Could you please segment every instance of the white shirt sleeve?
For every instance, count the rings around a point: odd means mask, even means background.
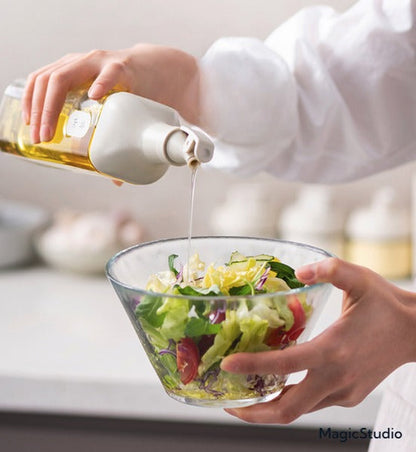
[[[245,175],[264,170],[280,178],[308,182],[335,183],[360,178],[416,159],[416,0],[361,0],[341,15],[328,7],[313,7],[302,10],[274,31],[265,42],[250,38],[223,38],[214,43],[200,62],[203,87],[202,109],[204,126],[214,138],[216,149],[212,166]]]

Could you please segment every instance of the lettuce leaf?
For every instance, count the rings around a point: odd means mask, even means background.
[[[179,272],[178,271],[174,266],[174,262],[178,255],[174,254],[172,254],[168,256],[168,264],[170,271],[174,273],[175,276],[177,276]]]
[[[148,323],[154,327],[160,327],[164,320],[166,314],[161,314],[156,311],[162,306],[163,302],[161,297],[147,295],[142,298],[140,302],[137,306],[135,310],[135,315],[138,320],[145,319]]]
[[[197,288],[190,286],[181,287],[177,284],[174,288],[181,294],[183,295],[190,296],[216,296],[221,295],[220,289],[219,289],[217,285],[212,285],[211,287],[207,288]]]
[[[259,318],[267,321],[270,328],[277,328],[282,326],[285,324],[285,320],[281,317],[276,309],[269,306],[263,301],[258,302],[254,304],[254,305],[250,311],[250,316],[258,316]]]
[[[209,348],[201,358],[201,362],[198,370],[200,376],[211,367],[215,363],[222,359],[233,344],[235,340],[239,337],[241,333],[237,317],[237,313],[234,311],[227,310],[226,314],[226,318],[221,324],[221,329],[215,337],[213,345]]]
[[[293,326],[294,322],[294,316],[290,308],[288,307],[286,298],[284,297],[283,297],[276,296],[271,298],[271,300],[274,306],[278,313],[280,318],[284,320],[285,327],[284,330],[287,331]]]
[[[294,269],[288,265],[281,262],[273,261],[269,261],[271,262],[267,262],[267,266],[269,266],[272,271],[276,273],[277,277],[283,279],[288,285],[291,289],[296,288],[304,287],[304,284],[302,283],[296,278]]]
[[[204,335],[209,335],[218,333],[221,328],[221,324],[214,324],[210,323],[208,319],[193,317],[188,320],[185,330],[185,336],[190,337],[198,337]]]
[[[236,347],[234,351],[235,353],[240,352],[255,352],[269,350],[270,348],[264,344],[264,341],[269,325],[268,321],[259,317],[255,315],[254,316],[243,318],[240,323],[240,329],[242,333],[239,342]]]
[[[189,303],[187,300],[175,298],[168,298],[167,296],[164,300],[162,305],[157,309],[157,315],[164,315],[164,319],[160,329],[160,331],[163,335],[176,341],[180,340],[184,335],[186,324],[188,320],[189,307]]]
[[[158,351],[168,347],[169,343],[168,339],[156,328],[152,325],[146,320],[146,319],[142,318],[139,320],[143,329],[147,335],[149,340],[154,348]]]

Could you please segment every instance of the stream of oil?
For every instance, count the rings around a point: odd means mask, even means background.
[[[191,168],[191,181],[190,198],[190,202],[188,230],[187,257],[186,255],[187,271],[185,275],[185,280],[186,284],[190,284],[190,262],[192,250],[192,231],[193,223],[195,194],[196,180],[198,168],[199,165],[196,165]]]

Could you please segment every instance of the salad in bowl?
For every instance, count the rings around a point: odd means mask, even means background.
[[[174,239],[142,244],[120,252],[110,260],[107,266],[107,275],[114,287],[166,392],[173,398],[186,403],[201,406],[236,407],[270,400],[278,395],[285,385],[288,375],[247,375],[233,374],[223,371],[220,366],[223,358],[234,353],[276,350],[295,345],[299,341],[306,340],[329,294],[330,288],[328,284],[305,286],[296,278],[294,269],[298,266],[328,257],[329,253],[306,245],[275,240],[231,237],[202,237],[192,239],[192,253],[188,252],[188,239]]]

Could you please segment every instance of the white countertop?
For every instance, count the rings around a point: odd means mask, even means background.
[[[157,377],[146,357],[125,312],[111,286],[104,277],[86,277],[60,272],[42,266],[0,272],[0,411],[14,411],[105,416],[204,422],[239,422],[219,409],[190,407],[174,401],[165,394]],[[313,428],[326,427],[372,427],[381,396],[381,389],[377,388],[365,401],[353,408],[334,407],[304,416],[291,425]],[[314,332],[319,332],[332,322],[340,313],[341,293],[335,290]]]

